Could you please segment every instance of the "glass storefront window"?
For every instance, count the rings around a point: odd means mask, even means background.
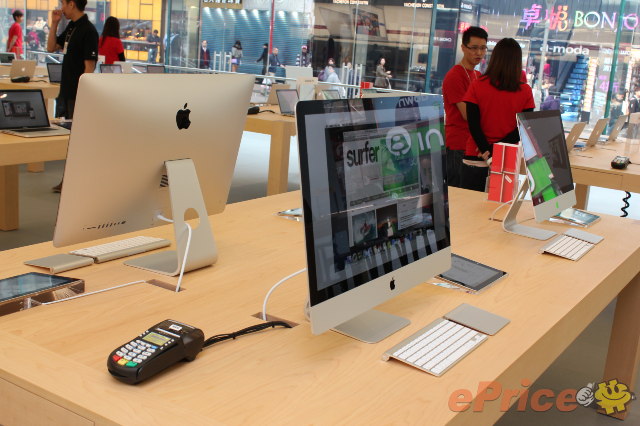
[[[490,36],[486,60],[478,66],[481,72],[485,70],[493,46],[503,37],[516,38],[523,48],[523,69],[534,90],[538,107],[550,96],[559,98],[565,122],[583,120],[594,123],[597,118],[640,110],[640,101],[635,94],[640,87],[640,47],[636,35],[640,22],[639,14],[640,0],[613,1],[541,0],[345,0],[89,0],[87,14],[100,32],[105,18],[112,15],[120,20],[122,37],[128,60],[149,61],[149,51],[154,45],[148,41],[153,30],[158,30],[161,42],[153,59],[169,65],[198,68],[202,65],[202,42],[206,39],[212,68],[230,71],[232,46],[239,40],[244,50],[236,71],[260,74],[264,71],[261,57],[264,43],[279,49],[278,58],[284,65],[295,66],[303,54],[302,47],[307,45],[314,76],[324,77],[324,70],[330,58],[334,60],[336,73],[342,81],[377,83],[394,89],[440,93],[443,78],[450,68],[461,59],[460,45],[462,32],[470,25],[481,26],[487,30]],[[7,32],[12,22],[11,11],[17,8],[25,10],[24,31],[25,49],[31,51],[44,51],[51,10],[58,6],[58,0],[27,1],[23,0],[0,0],[0,28],[2,42],[6,44]],[[385,59],[384,72],[389,71],[387,78],[377,73],[381,57]],[[285,68],[277,68],[276,77],[285,76]]]

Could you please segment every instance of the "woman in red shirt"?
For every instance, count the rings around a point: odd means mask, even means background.
[[[102,33],[99,42],[98,54],[105,56],[105,64],[112,64],[116,61],[125,61],[124,49],[120,37],[120,27],[118,19],[112,16],[111,16],[106,19]]]
[[[22,28],[20,24],[23,19],[23,12],[19,10],[15,10],[12,15],[15,21],[10,28],[8,36],[7,43],[6,51],[15,53],[16,59],[22,59],[23,33]]]
[[[522,53],[519,43],[511,38],[504,38],[497,43],[492,53],[489,64],[484,76],[472,82],[463,99],[467,106],[467,119],[471,135],[466,144],[461,177],[461,188],[484,191],[489,170],[489,161],[491,157],[493,144],[497,142],[517,143],[520,139],[517,129],[516,114],[525,111],[532,111],[535,106],[531,88],[521,80],[522,69],[521,64]]]

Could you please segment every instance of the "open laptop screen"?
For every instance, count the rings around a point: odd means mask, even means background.
[[[294,89],[285,89],[283,90],[277,90],[277,95],[281,114],[288,114],[293,115],[295,111],[295,107],[298,101],[298,92]]]
[[[9,129],[37,127],[49,127],[49,122],[42,93],[40,90],[2,90],[0,93],[0,129],[4,130]]]
[[[147,73],[152,74],[161,74],[165,73],[165,69],[164,65],[147,65]]]
[[[15,53],[11,52],[0,52],[0,63],[6,64],[10,64],[15,58]]]
[[[122,72],[122,68],[120,64],[100,64],[100,72],[103,73],[117,73],[121,74]]]
[[[48,63],[47,62],[47,66],[49,78],[50,83],[59,83],[61,82],[62,72],[62,64]]]

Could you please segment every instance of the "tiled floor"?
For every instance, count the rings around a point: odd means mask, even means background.
[[[612,319],[614,304],[611,304],[589,325],[579,337],[547,370],[529,389],[533,390],[543,388],[553,389],[556,393],[567,388],[579,389],[587,384],[601,379]],[[23,168],[20,175],[21,230],[0,233],[0,251],[52,239],[59,196],[49,189],[60,181],[64,165],[63,161],[47,163],[45,172],[36,174],[28,173]],[[228,202],[235,202],[265,196],[268,158],[269,154],[268,136],[245,132],[240,148],[240,152]],[[554,409],[542,413],[533,411],[519,412],[513,409],[505,414],[497,424],[502,425],[624,425],[619,421],[597,414],[590,409],[579,407],[574,412],[564,413]],[[595,212],[617,215],[621,213],[623,192],[594,188],[591,193],[588,209]],[[292,139],[289,176],[289,190],[299,189],[299,172],[296,142]],[[633,194],[628,211],[630,219],[640,220],[640,194]],[[640,425],[640,402],[636,401],[632,406],[631,414],[625,424]],[[640,389],[640,381],[636,381],[635,390]]]

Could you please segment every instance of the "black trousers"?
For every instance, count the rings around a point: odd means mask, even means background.
[[[462,165],[463,166],[462,160],[464,155],[464,150],[452,150],[447,148],[446,153],[447,181],[448,186],[462,187],[461,186]]]
[[[477,167],[468,165],[463,163],[462,166],[461,187],[465,189],[473,190],[483,192],[485,192],[486,184],[490,168],[488,167]]]

